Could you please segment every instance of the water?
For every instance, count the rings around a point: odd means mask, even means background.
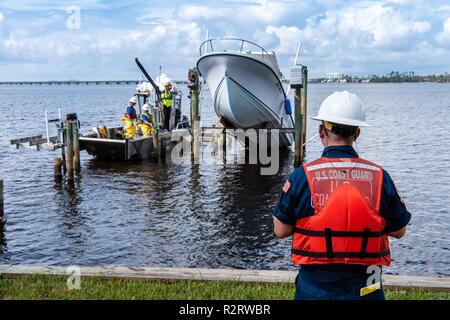
[[[231,164],[223,165],[206,164],[160,165],[149,163],[117,163],[97,161],[82,152],[82,176],[71,186],[53,184],[52,158],[58,154],[45,151],[17,150],[8,145],[10,139],[46,132],[43,117],[45,108],[56,117],[58,107],[65,113],[77,111],[83,128],[87,129],[102,120],[108,124],[117,123],[134,85],[112,86],[81,85],[77,86],[0,86],[0,124],[0,176],[4,179],[5,209],[8,221],[1,238],[0,264],[102,265],[231,268],[264,269],[294,269],[289,260],[290,240],[276,240],[272,232],[272,211],[286,177],[292,170],[293,157],[289,154],[282,157],[280,170],[275,176],[261,176],[259,166]],[[450,275],[449,210],[450,181],[449,155],[450,84],[416,84],[313,84],[309,86],[309,115],[316,114],[321,100],[336,90],[346,89],[358,94],[368,107],[368,120],[377,126],[363,130],[358,149],[361,156],[381,164],[389,171],[413,216],[406,238],[392,241],[393,263],[387,273],[422,275]],[[319,139],[308,144],[306,157],[309,161],[319,156],[322,148]],[[210,124],[216,120],[212,109],[203,108],[202,117],[205,124]],[[310,121],[308,125],[308,138],[317,132],[317,123]],[[184,97],[183,113],[187,113],[188,98]],[[209,92],[204,97],[204,104],[210,105]]]

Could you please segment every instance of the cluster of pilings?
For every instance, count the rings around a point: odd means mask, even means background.
[[[76,114],[68,114],[61,131],[63,144],[60,158],[54,158],[54,175],[55,181],[61,182],[64,174],[66,175],[67,180],[71,181],[74,179],[74,175],[79,175],[81,170],[80,159],[79,129],[79,124]]]

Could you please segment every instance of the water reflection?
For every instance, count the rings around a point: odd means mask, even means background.
[[[108,190],[120,190],[120,199],[110,199],[120,202],[123,219],[122,241],[128,241],[133,248],[133,254],[140,255],[143,260],[149,260],[156,264],[169,264],[189,266],[220,267],[224,266],[241,268],[261,262],[269,264],[279,257],[268,255],[267,251],[279,245],[272,233],[272,209],[278,197],[280,188],[284,181],[286,172],[292,169],[292,157],[287,151],[280,155],[281,170],[278,175],[264,176],[260,175],[261,165],[190,163],[175,165],[169,161],[158,164],[147,162],[136,163],[130,162],[110,162],[91,159],[84,164],[83,170],[86,184],[94,180],[100,185],[102,180],[108,181]],[[76,210],[76,206],[83,199],[77,194],[74,189],[58,189],[59,194],[62,190],[66,192],[68,210]],[[117,207],[111,206],[108,211],[117,213]]]
[[[55,196],[54,200],[58,205],[60,210],[57,211],[64,212],[65,215],[74,216],[78,216],[79,214],[77,206],[83,201],[79,193],[81,186],[81,175],[75,175],[73,180],[63,179],[55,179],[54,184]]]

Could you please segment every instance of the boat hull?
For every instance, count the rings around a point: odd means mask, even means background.
[[[226,127],[247,129],[252,128],[293,128],[292,120],[285,112],[284,103],[286,96],[277,72],[267,64],[252,57],[237,53],[211,53],[203,56],[198,60],[197,67],[205,80],[210,90],[214,104],[214,108],[216,113]],[[281,133],[280,144],[288,146],[292,144],[292,134]]]

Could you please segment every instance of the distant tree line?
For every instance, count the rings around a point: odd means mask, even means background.
[[[401,73],[397,71],[393,71],[383,76],[371,75],[370,78],[370,82],[390,82],[394,83],[403,82],[450,82],[450,74],[446,73],[437,75],[436,74],[428,75],[416,75],[413,71],[403,72]]]
[[[396,71],[392,71],[384,75],[377,75],[373,74],[368,76],[354,76],[345,74],[338,80],[333,81],[340,82],[350,82],[357,83],[361,82],[382,83],[389,83],[412,82],[450,82],[450,74],[446,72],[438,75],[434,74],[430,75],[416,75],[413,71],[401,72]],[[316,78],[309,81],[317,83],[322,82],[326,82],[328,78]]]

